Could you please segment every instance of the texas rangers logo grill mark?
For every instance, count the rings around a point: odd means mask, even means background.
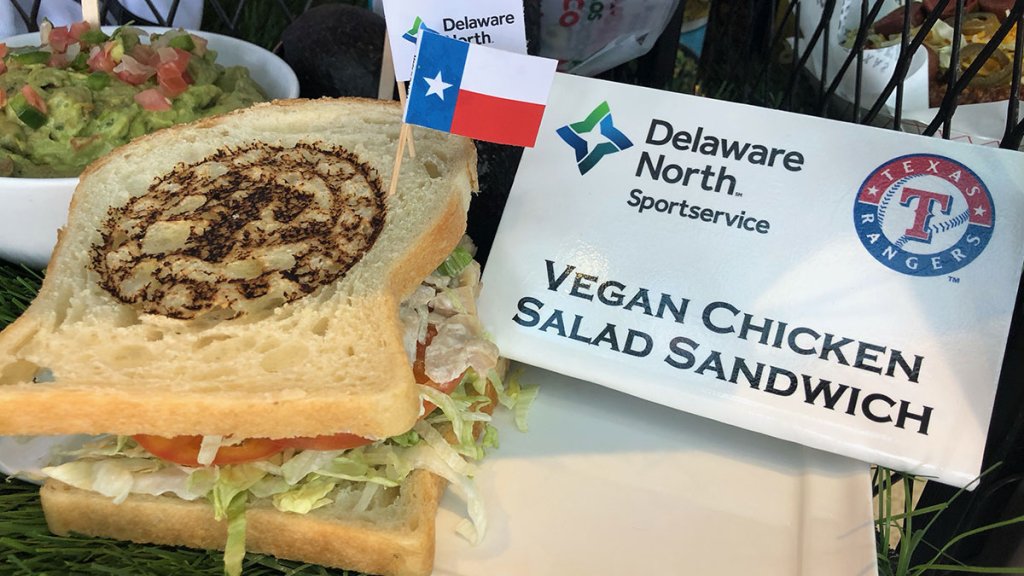
[[[993,232],[995,220],[994,208],[989,190],[977,175],[963,164],[949,158],[926,153],[896,158],[880,166],[867,177],[859,191],[854,208],[855,228],[864,246],[875,259],[895,271],[914,276],[934,276],[952,273],[966,266],[984,250]]]

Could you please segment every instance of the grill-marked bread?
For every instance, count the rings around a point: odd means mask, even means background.
[[[401,124],[398,103],[346,99],[280,101],[142,137],[89,167],[83,175],[39,295],[22,317],[0,334],[0,434],[141,433],[169,436],[200,433],[244,437],[289,437],[348,432],[378,439],[408,431],[418,415],[419,402],[398,319],[398,305],[447,255],[463,236],[470,193],[476,186],[476,154],[470,140],[429,131],[416,132],[416,159],[404,159],[397,193],[385,199]]]

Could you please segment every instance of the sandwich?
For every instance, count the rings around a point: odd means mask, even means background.
[[[479,540],[485,527],[483,508],[472,482],[475,462],[496,439],[487,415],[497,402],[521,411],[533,394],[503,383],[504,361],[484,334],[474,310],[479,268],[465,234],[467,207],[476,184],[476,154],[471,140],[434,132],[416,132],[416,157],[403,162],[396,191],[388,193],[402,113],[396,103],[357,99],[277,101],[144,136],[90,165],[83,173],[40,292],[25,313],[0,334],[0,435],[92,434],[98,438],[45,468],[41,499],[48,526],[56,534],[76,533],[149,543],[223,549],[227,573],[238,574],[246,550],[374,574],[430,574],[433,565],[434,519],[444,486],[450,482],[468,502],[469,518],[459,529],[470,540]]]

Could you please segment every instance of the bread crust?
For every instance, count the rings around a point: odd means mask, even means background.
[[[365,99],[281,100],[153,133],[122,147],[87,168],[72,201],[68,226],[62,231],[39,296],[19,319],[0,334],[0,434],[141,433],[169,436],[194,433],[278,438],[348,432],[379,439],[408,431],[418,414],[419,400],[409,361],[403,348],[398,304],[448,255],[465,232],[469,195],[476,185],[476,152],[471,140],[427,131],[417,131],[417,159],[404,159],[397,196],[388,199],[387,222],[376,244],[340,280],[256,318],[201,323],[140,313],[101,289],[83,254],[94,241],[96,227],[108,205],[117,205],[170,167],[218,148],[256,139],[287,143],[311,139],[338,144],[369,162],[386,185],[390,178],[401,113],[399,104]]]
[[[387,521],[379,524],[348,519],[327,507],[304,515],[282,512],[268,506],[251,507],[246,513],[246,551],[269,554],[277,557],[386,576],[428,576],[432,571],[435,546],[435,517],[446,481],[428,472],[415,470],[402,485],[400,499]],[[65,536],[71,533],[143,543],[223,550],[227,535],[226,522],[215,520],[212,506],[204,500],[186,501],[170,496],[133,495],[119,505],[103,495],[74,488],[54,480],[48,480],[41,489],[41,499],[48,526],[54,534]]]

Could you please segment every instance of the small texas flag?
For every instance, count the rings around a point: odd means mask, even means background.
[[[420,38],[415,67],[410,87],[405,122],[491,142],[532,147],[535,143],[558,61],[494,49],[453,39],[424,30]]]

